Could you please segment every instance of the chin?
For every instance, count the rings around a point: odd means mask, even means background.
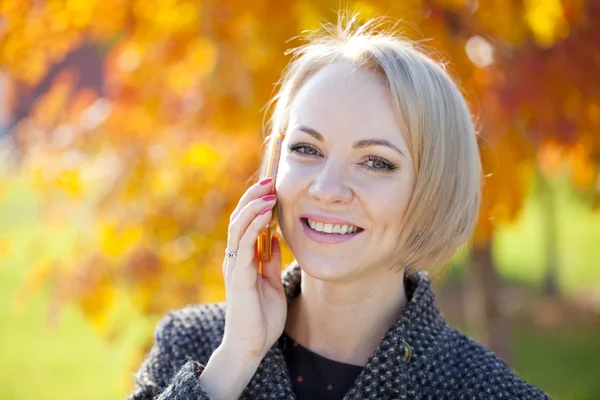
[[[302,270],[312,277],[318,279],[326,281],[333,281],[345,277],[350,271],[351,267],[348,263],[336,258],[320,256],[316,254],[303,254],[300,251],[299,254],[294,253],[296,259]]]

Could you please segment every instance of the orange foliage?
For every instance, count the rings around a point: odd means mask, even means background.
[[[32,273],[36,288],[50,275],[57,302],[76,301],[101,333],[111,329],[106,312],[122,293],[143,313],[163,314],[169,309],[188,303],[223,300],[224,296],[221,271],[229,215],[250,183],[249,177],[258,169],[262,111],[287,61],[284,50],[300,43],[286,41],[306,29],[316,28],[323,17],[334,21],[337,2],[256,0],[244,2],[205,2],[201,0],[57,0],[45,1],[4,1],[0,7],[3,23],[0,40],[0,61],[16,81],[35,87],[54,65],[82,43],[94,43],[104,59],[105,81],[101,93],[77,90],[77,75],[69,72],[55,77],[51,89],[38,98],[28,118],[20,122],[13,133],[22,151],[21,168],[43,195],[48,212],[71,216],[74,210],[85,210],[87,217],[70,220],[82,231],[76,247],[79,260],[56,260],[57,273]],[[600,100],[600,80],[597,76],[600,29],[592,20],[600,18],[600,5],[590,0],[536,0],[524,1],[411,0],[398,2],[360,1],[351,3],[349,9],[362,9],[364,17],[386,14],[403,19],[405,35],[414,39],[433,38],[426,44],[443,60],[462,86],[481,127],[480,145],[486,174],[485,195],[475,243],[486,243],[496,226],[516,219],[536,161],[550,174],[568,167],[576,184],[599,198],[598,180]],[[285,262],[291,262],[291,252],[284,248]]]

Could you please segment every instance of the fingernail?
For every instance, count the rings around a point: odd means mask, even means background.
[[[261,211],[260,214],[261,215],[265,214],[271,210],[270,206],[269,208],[267,208]]]
[[[275,200],[277,197],[277,195],[267,195],[262,197],[262,200],[267,201]]]
[[[272,181],[272,177],[268,177],[263,179],[259,182],[261,185],[265,185],[271,182]]]

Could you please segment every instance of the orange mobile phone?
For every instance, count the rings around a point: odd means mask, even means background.
[[[268,225],[261,230],[257,239],[256,250],[260,267],[261,267],[260,262],[268,262],[271,260],[272,252],[271,246],[272,238],[278,226],[277,213],[277,204],[273,207],[273,211],[271,219]],[[279,134],[273,138],[270,144],[268,164],[264,176],[260,178],[272,177],[273,181],[273,189],[275,186],[275,182],[277,174],[281,152],[282,143],[284,138],[284,134]],[[275,192],[274,188],[272,194]]]

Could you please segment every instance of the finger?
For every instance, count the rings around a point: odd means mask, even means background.
[[[230,224],[228,235],[227,248],[231,251],[238,251],[240,241],[249,226],[255,218],[259,215],[261,211],[268,207],[274,207],[278,199],[272,197],[272,194],[271,197],[264,197],[253,200],[248,204]]]
[[[247,231],[248,227],[257,216],[259,216],[261,211],[269,207],[274,207],[278,200],[271,195],[266,201],[264,197],[251,201],[230,225],[228,234],[227,247],[230,251],[239,251],[240,243],[243,234]],[[225,282],[228,283],[232,274],[232,271],[235,265],[235,259],[227,256],[223,265],[223,274],[225,278]]]
[[[226,282],[230,281],[228,280],[230,276],[230,271],[233,267],[235,263],[235,258],[225,255],[224,260],[222,266],[222,272],[225,282]]]
[[[256,241],[261,230],[267,226],[270,221],[272,215],[273,209],[274,204],[271,204],[261,210],[261,211],[251,223],[246,230],[239,242],[239,251],[249,251],[253,252]]]
[[[271,246],[272,250],[272,255],[271,260],[267,263],[263,263],[263,276],[269,283],[273,287],[277,288],[282,285],[281,268],[281,248],[280,243],[278,237],[274,236],[272,242]]]
[[[269,206],[264,214],[260,214],[253,220],[240,240],[238,250],[238,258],[246,260],[254,260],[254,246],[260,232],[268,223],[271,217],[272,212],[272,208]],[[252,265],[255,263],[238,263],[232,270],[232,283],[239,287],[246,287],[255,285],[258,274],[258,270]]]
[[[230,221],[235,220],[240,213],[248,203],[255,199],[271,193],[274,191],[273,185],[273,181],[263,185],[259,182],[254,184],[243,194],[238,203],[238,204],[232,213],[230,217]]]
[[[251,201],[232,223],[230,225],[228,234],[227,247],[230,251],[239,251],[241,238],[253,220],[259,216],[261,211],[269,207],[273,207],[276,203],[276,199],[272,199],[272,195],[270,200],[266,200],[261,198]],[[232,274],[232,271],[235,265],[235,258],[226,255],[223,263],[222,272],[226,283],[228,283]]]

